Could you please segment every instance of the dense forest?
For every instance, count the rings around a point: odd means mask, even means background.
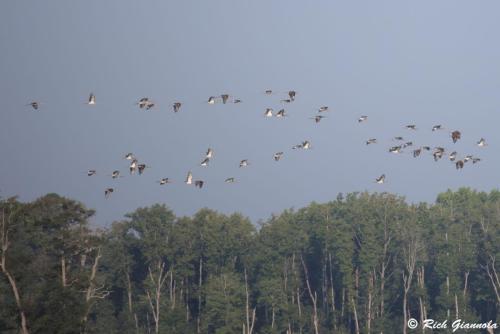
[[[465,188],[440,194],[434,204],[410,204],[403,198],[386,193],[352,193],[325,204],[313,203],[299,210],[287,210],[256,225],[239,214],[225,215],[209,209],[202,209],[192,217],[177,217],[167,206],[158,204],[136,210],[105,229],[93,229],[89,222],[94,213],[78,202],[52,193],[28,203],[19,202],[16,198],[2,199],[0,205],[0,332],[5,333],[285,333],[410,333],[406,325],[408,319],[462,319],[473,323],[499,319],[500,281],[495,259],[500,256],[500,191],[485,193]],[[424,332],[420,326],[412,332]]]

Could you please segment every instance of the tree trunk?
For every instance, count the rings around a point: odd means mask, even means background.
[[[201,292],[202,286],[202,275],[203,261],[201,257],[200,256],[199,267],[199,284],[198,289],[199,287],[198,296],[198,305],[197,324],[197,332],[198,334],[201,333],[201,326],[200,328],[201,322],[201,312],[202,296]]]
[[[162,289],[164,285],[165,281],[169,274],[164,272],[165,268],[165,263],[158,259],[157,267],[158,273],[156,279],[153,274],[150,266],[148,266],[149,276],[151,283],[154,289],[151,293],[148,289],[146,292],[149,303],[153,316],[155,323],[155,333],[158,334],[159,332],[160,310]]]
[[[315,291],[313,295],[313,292],[310,285],[308,270],[303,258],[302,253],[301,256],[301,260],[304,270],[306,281],[306,283],[310,298],[313,305],[313,323],[315,330],[315,334],[319,334],[319,323],[317,307],[317,295]]]
[[[244,273],[245,283],[246,303],[246,327],[247,331],[246,334],[252,334],[255,322],[255,314],[256,310],[254,307],[252,312],[252,316],[250,316],[249,294],[248,285],[247,271],[245,266]]]

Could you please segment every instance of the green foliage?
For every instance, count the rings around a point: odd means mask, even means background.
[[[0,201],[0,258],[5,262],[0,271],[0,333],[18,333],[21,325],[21,314],[25,315],[29,332],[37,333],[154,333],[157,325],[159,333],[249,333],[249,326],[256,333],[314,333],[313,318],[317,315],[320,333],[355,333],[356,323],[362,333],[399,333],[403,325],[403,298],[406,278],[413,275],[408,287],[407,311],[418,320],[424,307],[427,317],[442,320],[459,318],[469,321],[499,320],[500,300],[495,291],[500,289],[494,275],[499,274],[500,244],[500,191],[478,192],[464,188],[439,194],[435,204],[408,204],[403,198],[389,194],[351,193],[324,204],[313,203],[297,211],[287,210],[261,223],[259,230],[246,218],[238,214],[227,215],[208,209],[199,210],[193,217],[177,217],[167,206],[158,204],[136,210],[104,231],[92,229],[87,221],[95,213],[75,201],[51,193],[27,204],[13,198]]]

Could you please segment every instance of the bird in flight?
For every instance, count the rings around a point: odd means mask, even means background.
[[[209,159],[213,157],[213,153],[214,153],[212,149],[210,148],[209,147],[206,153],[206,158],[210,158]]]
[[[229,98],[229,95],[227,94],[223,94],[221,95],[222,103],[225,104],[226,104]]]
[[[271,90],[266,90],[265,93],[266,95],[270,95],[274,92]]]
[[[313,119],[314,119],[315,123],[319,123],[323,118],[326,118],[326,116],[322,115],[317,115],[313,117],[310,118]]]
[[[196,180],[195,183],[195,187],[197,187],[201,189],[204,185],[204,181],[202,180]]]
[[[231,178],[226,178],[225,181],[225,183],[233,183],[235,182],[235,178],[233,177],[229,177]]]
[[[282,117],[286,117],[287,115],[285,109],[283,109],[279,110],[276,114],[276,117],[280,118]]]
[[[264,114],[265,117],[272,117],[273,115],[273,109],[271,108],[266,108],[266,110]]]
[[[441,147],[436,147],[433,153],[434,160],[437,161],[442,158],[443,155],[445,151],[445,149]]]
[[[394,146],[390,148],[389,151],[391,153],[398,154],[402,152],[401,149],[402,151],[402,146]]]
[[[359,123],[363,122],[367,120],[368,116],[362,115],[364,116],[359,117],[358,119],[358,123]]]
[[[306,150],[311,148],[311,146],[310,142],[306,140],[307,141],[304,141],[300,144],[293,146],[292,149],[302,149]]]
[[[325,112],[329,110],[329,107],[327,106],[321,106],[318,110],[318,112]]]
[[[199,164],[202,166],[208,166],[210,160],[211,159],[207,157]]]
[[[451,133],[451,137],[453,141],[453,143],[456,143],[460,138],[461,140],[461,132],[456,130]]]
[[[142,175],[146,168],[148,168],[150,167],[145,164],[138,164],[137,167],[139,175]]]
[[[134,174],[138,166],[138,160],[134,158],[131,161],[129,168],[129,172],[131,175]]]
[[[288,95],[291,101],[294,101],[295,99],[296,93],[297,92],[292,90],[288,92]]]
[[[145,97],[141,98],[137,104],[141,110],[142,109],[147,108],[149,104],[150,105],[152,103],[148,97]]]
[[[216,97],[212,96],[211,95],[208,99],[207,103],[209,104],[213,104],[211,105],[215,104],[216,100]]]
[[[33,101],[28,104],[27,105],[32,107],[34,110],[38,110],[40,105],[40,103],[35,101]]]
[[[179,102],[175,102],[173,105],[173,109],[174,113],[175,113],[179,112],[182,104]]]
[[[242,160],[241,159],[239,166],[240,168],[245,167],[247,167],[249,164],[248,160],[246,159]]]
[[[449,160],[453,162],[454,161],[455,161],[457,156],[457,152],[455,151],[453,151],[453,152],[449,154]]]
[[[89,105],[95,105],[96,103],[96,99],[94,94],[92,93],[90,93],[87,103]]]
[[[193,180],[193,176],[191,172],[192,171],[189,171],[186,178],[185,183],[189,185],[191,185]]]
[[[92,176],[96,174],[96,170],[88,170],[87,174],[88,176]]]
[[[105,198],[108,198],[111,194],[112,192],[113,194],[114,190],[113,188],[108,188],[104,190],[106,191],[105,192],[104,195],[105,193]]]
[[[442,130],[443,129],[442,125],[434,125],[432,129],[432,131]]]
[[[115,179],[119,177],[120,177],[120,171],[118,170],[114,170],[116,171],[113,171],[111,175],[113,179]]]
[[[404,126],[406,127],[406,129],[412,130],[416,130],[416,125],[412,124]]]
[[[383,184],[385,182],[385,178],[386,178],[385,174],[382,174],[382,175],[375,179],[375,182],[378,184]]]
[[[170,183],[172,183],[169,178],[163,178],[158,181],[158,182],[160,185],[164,185]]]
[[[458,160],[455,164],[457,170],[460,169],[462,169],[464,166],[464,161],[462,160]]]
[[[375,144],[377,143],[377,139],[375,138],[371,138],[366,141],[366,145]]]
[[[486,139],[482,138],[477,142],[477,146],[482,147],[486,146],[487,145],[485,140]]]
[[[124,157],[124,159],[129,160],[133,160],[135,158],[133,154],[134,153],[127,153]]]
[[[278,152],[273,155],[273,159],[276,161],[279,161],[283,155],[283,152]]]
[[[419,156],[420,156],[420,155],[422,151],[422,150],[420,147],[419,149],[415,149],[413,152],[413,157],[415,158]]]

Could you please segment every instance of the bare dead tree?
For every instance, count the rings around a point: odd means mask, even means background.
[[[310,283],[308,270],[303,258],[302,253],[300,256],[301,260],[304,270],[306,282],[307,287],[310,298],[313,305],[313,323],[315,331],[315,334],[319,334],[319,323],[317,307],[317,295],[315,290],[313,294],[313,292]]]
[[[169,273],[165,273],[165,263],[159,259],[157,263],[156,273],[154,275],[149,265],[148,270],[150,282],[151,282],[152,290],[148,289],[146,291],[147,296],[155,324],[155,333],[158,334],[159,332],[160,310],[162,290]]]

